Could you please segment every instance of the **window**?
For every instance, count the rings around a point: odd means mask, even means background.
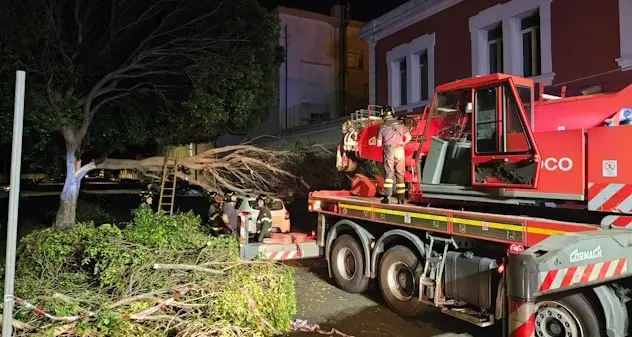
[[[502,25],[497,25],[499,26],[488,31],[489,59],[489,73],[499,73],[503,72],[503,44]]]
[[[526,136],[524,127],[519,113],[518,106],[512,91],[508,84],[503,86],[504,98],[505,121],[506,121],[504,141],[504,152],[528,152],[530,149]]]
[[[472,76],[490,74],[500,67],[502,59],[502,73],[530,77],[546,86],[552,85],[554,77],[551,44],[551,0],[510,0],[488,8],[469,18],[469,25],[472,47]],[[499,25],[503,31],[495,37],[490,38],[491,33],[490,26],[494,31]]]
[[[498,153],[502,147],[499,143],[498,130],[498,125],[500,121],[498,119],[498,108],[497,103],[498,91],[501,87],[495,87],[480,89],[476,91],[475,100],[476,109],[475,114],[475,123],[476,143],[475,147],[476,153],[482,154],[487,153]]]
[[[429,77],[428,79],[429,71],[428,55],[427,50],[419,54],[419,68],[420,74],[419,72],[420,84],[420,101],[425,101],[429,100]]]
[[[618,0],[618,10],[620,46],[620,57],[615,59],[621,69],[626,70],[632,69],[632,35],[628,32],[632,32],[632,1],[626,0]]]
[[[276,211],[281,210],[285,207],[284,206],[282,201],[278,199],[274,199],[269,206],[271,207],[269,207],[271,211]],[[249,202],[249,206],[254,209],[256,209],[258,208],[256,200],[250,200]]]
[[[470,138],[471,96],[471,89],[456,90],[438,93],[432,104],[430,112],[430,119],[437,118],[441,120],[441,128],[437,133],[437,137],[447,137],[453,139],[466,139]]]
[[[400,97],[400,102],[399,100],[400,105],[406,105],[407,103],[407,62],[405,57],[404,59],[400,60],[399,63],[399,75]]]
[[[409,110],[426,105],[431,98],[434,92],[434,53],[435,35],[433,33],[420,36],[407,43],[402,44],[395,47],[386,53],[386,60],[388,68],[388,103],[396,108],[401,107],[400,110]]]
[[[364,61],[363,52],[360,50],[353,50],[348,52],[347,57],[347,67],[353,69],[364,69]]]
[[[531,128],[533,128],[533,102],[534,98],[533,96],[533,92],[530,87],[516,86],[522,104],[524,108],[526,116],[525,116]]]
[[[541,51],[540,34],[540,20],[539,11],[536,11],[535,13],[521,20],[521,24],[522,44],[523,48],[522,52],[523,56],[523,76],[527,77],[536,76],[541,74],[541,68],[540,55]]]

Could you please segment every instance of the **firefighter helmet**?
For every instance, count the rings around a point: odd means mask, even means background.
[[[219,204],[220,203],[222,198],[221,197],[217,192],[213,191],[209,193],[209,197],[211,201],[217,204]]]
[[[235,192],[231,191],[229,191],[224,194],[224,201],[227,202],[236,202],[237,200],[237,198]]]
[[[382,106],[380,110],[380,116],[383,118],[388,116],[392,116],[392,115],[394,112],[393,108],[389,105],[387,104],[383,106]]]
[[[264,205],[268,203],[269,199],[268,196],[261,194],[256,198],[256,200],[257,204],[260,200],[264,203]]]

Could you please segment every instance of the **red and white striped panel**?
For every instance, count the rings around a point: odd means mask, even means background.
[[[270,260],[280,260],[278,261],[297,259],[295,258],[300,258],[300,252],[296,250],[292,250],[294,251],[285,251],[271,252],[265,253],[265,257]]]
[[[535,303],[515,301],[510,299],[508,304],[509,308],[509,315],[508,319],[509,331],[509,337],[533,337],[535,334]]]
[[[588,190],[587,194],[588,200],[588,210],[600,211],[624,213],[628,213],[632,212],[632,185],[616,183],[602,184],[588,183]]]
[[[601,226],[608,228],[617,229],[628,229],[632,230],[632,216],[623,216],[613,215],[609,215],[604,217],[601,221]]]
[[[628,273],[628,263],[627,258],[620,258],[618,259],[578,266],[571,267],[562,269],[552,270],[540,273],[540,284],[539,291],[544,292],[569,287],[576,284],[591,282],[624,275]]]

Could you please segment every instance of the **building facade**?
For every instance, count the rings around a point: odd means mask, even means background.
[[[411,0],[367,24],[361,29],[361,38],[369,42],[370,104],[390,104],[398,111],[414,111],[428,104],[432,98],[435,85],[473,76],[500,72],[528,77],[543,85],[546,93],[559,94],[564,86],[568,95],[578,95],[594,92],[612,92],[632,83],[632,63],[632,0]]]
[[[368,104],[369,87],[368,54],[368,43],[359,38],[360,30],[364,23],[352,20],[348,20],[345,37],[342,38],[340,26],[340,7],[333,7],[331,16],[281,6],[277,10],[281,24],[280,44],[286,51],[286,60],[279,66],[278,77],[278,103],[270,108],[268,117],[264,119],[250,135],[252,137],[262,135],[277,135],[284,133],[314,134],[314,128],[318,129],[328,122],[343,116],[348,109],[356,109]],[[341,74],[341,57],[345,58],[345,75]],[[345,91],[342,90],[341,81],[346,82]],[[344,49],[340,43],[345,43]],[[341,95],[346,96],[343,101]]]

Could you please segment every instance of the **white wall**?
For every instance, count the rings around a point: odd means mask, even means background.
[[[281,28],[280,45],[286,47],[285,25],[287,28],[287,78],[286,74],[286,63],[281,63],[279,70],[278,112],[271,111],[268,121],[264,122],[265,126],[273,126],[268,122],[276,121],[277,130],[286,130],[286,107],[288,114],[287,119],[290,126],[295,125],[302,117],[297,115],[302,102],[317,102],[328,105],[331,109],[333,101],[329,99],[334,89],[334,59],[333,55],[334,35],[334,28],[330,23],[309,18],[289,15],[285,13],[280,13]],[[265,131],[270,132],[270,128],[262,127]]]

